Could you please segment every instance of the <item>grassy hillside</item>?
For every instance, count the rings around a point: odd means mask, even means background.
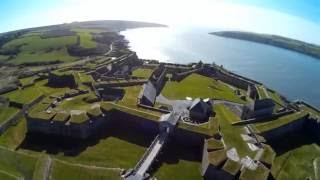
[[[233,31],[223,31],[219,32],[214,32],[209,34],[220,36],[223,37],[238,39],[256,42],[264,44],[266,44],[278,47],[283,48],[301,53],[318,58],[319,60],[320,58],[320,46],[314,44],[308,43],[301,41],[284,37],[275,35],[263,34],[253,33],[249,32]]]
[[[133,28],[153,26],[161,26],[157,24],[127,21],[91,21],[87,22],[80,22],[42,27],[26,29],[0,34],[0,63],[6,63],[18,65],[24,64],[37,65],[49,64],[74,61],[83,57],[94,55],[100,55],[107,52],[112,41],[124,39],[116,32],[129,28]],[[114,32],[112,33],[105,33],[107,32]]]

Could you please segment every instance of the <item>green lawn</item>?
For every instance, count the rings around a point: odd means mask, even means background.
[[[170,99],[184,99],[187,97],[198,98],[196,97],[207,98],[211,98],[222,99],[241,103],[245,102],[239,98],[234,92],[231,88],[224,84],[211,78],[206,77],[198,74],[192,74],[180,82],[170,81],[172,82],[167,82],[162,92],[163,95]]]
[[[303,110],[311,113],[315,115],[320,116],[320,112],[318,109],[318,111],[314,109],[310,108],[307,106],[304,105],[300,108]]]
[[[307,112],[303,111],[299,111],[292,114],[286,115],[278,118],[274,120],[271,120],[266,122],[262,122],[256,123],[254,124],[254,128],[259,132],[263,132],[267,131],[280,127],[284,125],[286,125],[293,121],[297,120],[307,115]]]
[[[38,78],[38,76],[31,76],[29,77],[28,77],[20,79],[19,80],[22,85],[23,86],[24,86],[34,83],[34,80]]]
[[[33,177],[33,173],[36,167],[37,159],[38,161],[37,157],[20,153],[8,150],[1,147],[0,148],[0,155],[1,159],[0,164],[0,171],[7,172],[5,173],[10,174],[13,176],[31,180]]]
[[[36,86],[33,86],[29,87],[19,90],[12,91],[5,94],[3,95],[6,97],[10,99],[10,101],[18,102],[19,103],[24,104],[28,104],[30,103],[37,98],[42,95],[42,94]]]
[[[268,91],[268,93],[270,97],[271,98],[278,104],[282,106],[284,105],[284,104],[281,98],[279,97],[281,96],[277,93],[276,92]]]
[[[154,121],[158,121],[161,113],[154,111],[148,110],[141,108],[134,108],[118,104],[107,102],[103,102],[105,103],[101,103],[101,108],[107,111],[112,110],[116,110],[130,114],[135,116],[140,117]]]
[[[55,49],[67,46],[67,45],[71,45],[76,43],[76,36],[67,36],[51,38],[47,38],[43,39],[39,36],[28,36],[26,37],[18,38],[11,41],[5,44],[2,48],[5,49],[13,49],[17,47],[18,46],[20,46],[21,51],[26,51],[30,52],[43,51],[50,49]]]
[[[35,83],[35,86],[39,91],[47,96],[52,95],[59,94],[63,94],[71,89],[67,87],[59,88],[54,88],[47,86],[48,80],[46,79],[47,80],[42,80]]]
[[[54,180],[68,179],[70,180],[74,179],[81,180],[105,180],[103,179],[112,180],[119,180],[121,179],[119,170],[111,170],[92,167],[88,167],[84,166],[74,165],[63,162],[62,161],[54,160],[53,163],[51,171],[51,179]]]
[[[125,93],[124,98],[123,96],[122,100],[118,101],[117,104],[131,108],[141,111],[145,111],[144,112],[153,114],[157,116],[159,116],[162,114],[159,112],[150,110],[142,108],[137,107],[137,99],[142,88],[142,86],[127,86],[129,87],[124,87]]]
[[[58,60],[63,62],[67,62],[76,60],[78,58],[70,56],[67,51],[67,48],[61,48],[61,49],[48,52],[41,50],[34,53],[28,51],[24,51],[18,54],[18,56],[10,60],[9,62],[15,64],[31,63],[44,62],[56,61]]]
[[[81,83],[87,83],[94,82],[94,80],[91,75],[88,75],[84,73],[78,73],[79,79]]]
[[[227,147],[227,149],[233,148],[233,147],[237,149],[238,154],[242,157],[247,156],[254,157],[255,153],[255,152],[251,151],[246,142],[242,139],[240,135],[245,133],[245,131],[242,126],[237,126],[230,124],[237,121],[239,121],[239,117],[237,116],[223,104],[219,104],[214,106],[214,110],[216,113],[216,120],[219,120],[220,128],[223,138],[224,142]]]
[[[8,59],[9,57],[10,56],[0,55],[0,61],[4,61]]]
[[[80,37],[80,46],[84,48],[96,48],[97,44],[92,38],[93,38],[93,37],[91,33],[97,33],[102,32],[101,30],[89,29],[73,29],[71,30],[77,32],[77,33]]]
[[[315,144],[311,144],[309,145],[305,145],[292,150],[287,152],[286,153],[276,157],[274,164],[272,168],[272,172],[275,178],[281,180],[290,179],[294,180],[297,179],[307,179],[307,177],[311,177],[311,179],[314,179],[314,173],[315,173],[314,169],[313,162],[315,158],[320,157],[320,149],[319,145]]]
[[[18,108],[10,107],[0,107],[0,124],[1,124],[5,122],[15,115],[19,112],[19,109]]]
[[[83,99],[84,98],[88,96],[90,94],[85,94],[77,96],[76,96],[69,99],[65,99],[54,109],[63,111],[78,110],[89,110],[90,108],[93,104],[85,102]]]
[[[164,148],[162,153],[157,157],[158,161],[154,162],[154,169],[153,167],[154,172],[152,172],[152,176],[156,177],[159,180],[201,180],[203,179],[200,173],[201,159],[200,154],[192,148],[186,145],[178,143],[174,141],[171,142],[169,141]]]
[[[154,176],[158,179],[161,180],[175,180],[179,179],[188,180],[201,180],[203,179],[200,173],[200,162],[191,161],[185,160],[179,160],[178,162],[174,163],[164,163],[157,171]]]
[[[153,69],[139,68],[137,69],[135,69],[132,73],[133,76],[145,78],[149,78],[153,72],[154,71]]]
[[[265,88],[266,87],[262,86],[257,85],[257,87],[260,99],[264,99],[269,97],[267,96],[270,94],[266,94]]]
[[[151,144],[151,140],[146,140],[145,134],[135,131],[127,127],[121,127],[121,129],[107,129],[106,133],[111,135],[98,140],[97,144],[92,145],[92,143],[82,152],[76,156],[65,156],[62,154],[58,154],[57,158],[69,161],[75,163],[81,163],[91,165],[107,167],[118,168],[123,168],[127,169],[129,168],[133,168],[140,159],[146,150],[148,145]],[[145,142],[146,146],[142,146],[128,141],[128,139],[132,139],[134,137],[135,141]],[[123,137],[128,137],[124,140]]]
[[[11,149],[15,149],[21,144],[25,137],[27,132],[26,121],[26,119],[25,118],[21,118],[21,120],[17,123],[19,124],[9,127],[0,137],[0,145]]]
[[[18,64],[34,62],[43,62],[60,60],[61,61],[72,61],[76,59],[75,57],[71,57],[68,53],[66,47],[76,43],[76,36],[67,36],[51,38],[47,38],[43,39],[38,35],[31,36],[27,36],[15,39],[5,44],[2,48],[5,49],[14,49],[20,47],[21,52],[17,56],[10,60],[11,63]]]

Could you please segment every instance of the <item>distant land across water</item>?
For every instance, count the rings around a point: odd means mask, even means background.
[[[320,75],[319,77],[320,62],[317,58],[293,51],[264,44],[212,35],[207,33],[212,32],[224,31],[224,29],[202,28],[180,28],[171,27],[167,28],[142,28],[124,31],[122,33],[130,43],[131,49],[137,52],[139,58],[154,59],[164,61],[182,63],[188,63],[201,60],[207,63],[214,63],[221,65],[235,73],[257,80],[276,90],[291,100],[302,99],[317,107],[320,107]]]
[[[250,41],[265,44],[283,48],[301,53],[312,56],[320,60],[320,46],[313,44],[297,40],[284,37],[276,35],[262,34],[249,32],[235,31],[221,31],[217,32],[212,32],[208,34],[224,37]]]

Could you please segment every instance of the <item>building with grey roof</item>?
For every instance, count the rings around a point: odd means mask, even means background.
[[[192,119],[197,120],[198,120],[202,121],[207,119],[212,113],[212,105],[210,101],[205,102],[205,101],[199,98],[198,98],[194,100],[189,108],[189,115]]]

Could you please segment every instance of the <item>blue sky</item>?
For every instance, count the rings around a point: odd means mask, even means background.
[[[171,25],[183,24],[210,25],[217,27],[227,28],[277,34],[291,37],[312,42],[320,43],[320,37],[317,39],[313,38],[320,33],[320,28],[320,0],[88,0],[10,0],[1,0],[0,5],[0,32],[5,32],[18,29],[76,21],[111,19],[121,19],[147,21],[158,22]]]
[[[320,23],[320,0],[230,0],[231,2],[250,5],[260,7],[271,9],[278,11],[279,11],[297,16],[299,16],[308,20],[313,21],[317,23]]]

